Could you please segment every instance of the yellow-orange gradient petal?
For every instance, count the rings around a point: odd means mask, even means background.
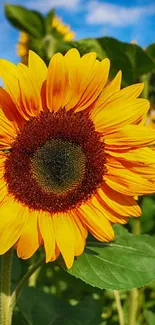
[[[42,212],[41,211],[38,218],[38,222],[41,235],[43,239],[44,246],[46,255],[46,262],[49,262],[52,258],[53,255],[55,251],[55,236],[53,226],[52,216],[48,213]]]
[[[122,77],[122,73],[123,72],[119,71],[113,80],[109,82],[108,83],[104,88],[102,92],[98,98],[91,107],[92,111],[92,118],[95,117],[96,113],[97,115],[103,105],[108,99],[110,97],[115,93],[119,91],[120,91]]]
[[[95,198],[93,197],[88,203],[84,204],[83,204],[79,207],[77,212],[79,217],[82,221],[87,227],[88,229],[98,240],[103,241],[108,241],[113,240],[114,236],[114,233],[110,223],[106,217],[105,213],[104,215],[104,210],[100,210],[96,205],[97,203],[97,199],[94,205],[94,202]]]
[[[74,261],[75,239],[76,240],[72,223],[72,221],[69,214],[67,213],[57,213],[59,214],[55,214],[52,216],[54,229],[57,245],[63,257],[67,267],[70,268],[72,265]]]
[[[25,259],[29,258],[34,254],[41,244],[41,237],[38,225],[38,211],[31,211],[27,208],[23,207],[23,211],[22,211],[25,222],[21,232],[20,237],[17,244],[17,254],[19,258]]]
[[[93,115],[93,111],[91,112],[91,116],[94,123],[97,131],[99,132],[110,133],[114,130],[123,126],[125,126],[129,124],[134,124],[139,122],[146,113],[148,110],[150,105],[148,100],[140,98],[136,99],[129,100],[123,99],[123,101],[121,97],[112,101],[111,102],[109,98],[109,102],[105,104],[95,116]],[[116,113],[114,115],[114,112],[118,112]]]
[[[0,131],[0,150],[10,149],[11,145],[15,139],[17,135],[16,129],[12,123],[12,122],[8,120],[1,109],[0,110],[0,122],[1,126]]]
[[[113,150],[120,150],[129,149],[133,147],[143,147],[154,143],[155,141],[155,131],[152,129],[145,126],[133,125],[127,125],[115,131],[110,134],[104,135],[105,143],[108,150],[112,149]]]
[[[107,167],[108,171],[104,178],[107,185],[116,191],[129,196],[133,196],[146,194],[153,193],[154,191],[154,185],[149,179],[145,179],[138,174],[133,172],[126,168],[126,170],[123,165],[117,161],[112,160],[112,161],[109,160],[108,164],[107,162]]]
[[[39,89],[37,84],[33,78],[31,74],[31,70],[26,66],[23,64],[19,63],[17,69],[18,67],[19,83],[21,98],[20,104],[22,107],[22,109],[27,117],[36,116],[41,112],[42,108],[42,104],[40,92],[40,89]]]
[[[58,111],[63,105],[64,98],[64,94],[67,92],[68,84],[67,72],[66,71],[64,59],[62,55],[63,54],[58,53],[54,55],[53,56],[49,65],[47,79],[47,105],[49,110],[52,111]]]
[[[3,254],[9,250],[18,240],[21,234],[23,227],[25,223],[25,219],[24,210],[23,206],[19,203],[15,201],[13,197],[8,197],[4,204],[2,206],[1,204],[0,215],[0,254]]]
[[[76,215],[76,212],[72,212],[71,215],[71,217],[73,228],[75,239],[74,251],[74,255],[77,256],[81,255],[83,253],[86,242],[86,237],[84,236],[85,230],[84,232],[84,227],[81,221],[81,225]]]
[[[102,187],[98,191],[99,196],[103,202],[107,205],[115,212],[125,217],[129,217],[131,216],[136,217],[141,215],[141,210],[134,198],[130,196],[124,195],[113,190],[105,183],[104,183]]]

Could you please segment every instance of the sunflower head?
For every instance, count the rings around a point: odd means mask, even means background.
[[[61,35],[65,41],[72,41],[74,39],[75,35],[75,34],[72,30],[71,32],[70,26],[63,23],[61,19],[61,18],[57,17],[59,16],[54,15],[53,19],[52,17],[52,22],[51,26],[56,29],[56,30],[60,35],[61,33]]]
[[[107,83],[110,63],[107,58],[100,62],[96,59],[96,54],[92,52],[81,57],[76,49],[72,49],[63,56],[59,52],[53,56],[48,67],[44,63],[36,54],[30,51],[28,67],[22,64],[16,66],[6,60],[0,60],[0,72],[6,88],[0,90],[0,118],[1,122],[0,139],[0,193],[1,197],[0,214],[0,235],[1,241],[0,254],[4,253],[12,246],[16,247],[18,256],[25,259],[31,257],[40,246],[44,245],[47,262],[56,259],[61,253],[68,268],[72,266],[75,256],[80,255],[84,249],[88,232],[91,232],[96,239],[102,241],[111,241],[114,236],[112,224],[117,223],[125,224],[130,216],[138,217],[141,211],[134,197],[155,191],[154,181],[155,159],[150,148],[145,147],[155,142],[155,135],[153,130],[143,125],[149,106],[148,101],[138,97],[143,89],[143,84],[138,84],[121,89],[121,72],[111,81]]]
[[[29,36],[26,32],[22,31],[21,31],[19,35],[19,39],[18,43],[16,47],[17,49],[17,54],[20,58],[21,56],[22,63],[28,64],[27,63],[28,58],[29,44]]]

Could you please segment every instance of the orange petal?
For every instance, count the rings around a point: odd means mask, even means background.
[[[24,120],[22,116],[21,116],[8,92],[4,90],[4,89],[0,87],[0,106],[2,109],[4,114],[9,121],[13,124],[15,129],[18,130],[18,127],[22,127],[24,122]]]
[[[0,150],[9,149],[11,147],[12,143],[15,139],[17,135],[16,130],[13,124],[7,119],[2,110],[0,110],[0,122],[1,126],[0,135]]]
[[[39,89],[37,84],[35,83],[35,79],[33,80],[31,73],[32,72],[28,67],[23,64],[19,63],[18,66],[19,82],[21,97],[21,103],[22,109],[26,116],[30,117],[31,116],[37,116],[40,112],[42,109],[42,105],[40,93],[40,89]]]
[[[54,54],[51,60],[48,68],[47,83],[47,105],[50,111],[57,111],[63,106],[64,98],[65,94],[67,90],[68,81],[67,76],[64,59],[64,57],[59,53],[55,54]]]

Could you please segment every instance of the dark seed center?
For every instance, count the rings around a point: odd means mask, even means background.
[[[39,184],[45,191],[50,192],[54,194],[60,195],[65,194],[77,187],[82,181],[84,177],[85,173],[85,156],[80,146],[74,143],[68,141],[64,141],[60,139],[54,139],[49,141],[37,150],[34,154],[32,159],[31,159],[33,175]]]

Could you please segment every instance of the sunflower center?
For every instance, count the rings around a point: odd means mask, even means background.
[[[31,159],[32,163],[32,169],[33,175],[39,184],[45,191],[53,193],[53,194],[62,195],[76,188],[83,179],[85,172],[85,156],[80,146],[76,144],[72,143],[68,141],[64,141],[60,139],[53,139],[38,149],[34,154],[33,158]]]
[[[106,157],[104,147],[104,143],[101,139],[101,135],[95,131],[95,127],[87,112],[83,112],[75,113],[71,110],[67,112],[64,108],[56,112],[43,112],[38,116],[33,118],[29,121],[27,121],[17,136],[7,157],[5,164],[5,177],[8,187],[8,192],[15,197],[15,199],[31,209],[41,211],[46,211],[52,213],[64,212],[78,207],[92,196],[104,181],[105,168]]]

